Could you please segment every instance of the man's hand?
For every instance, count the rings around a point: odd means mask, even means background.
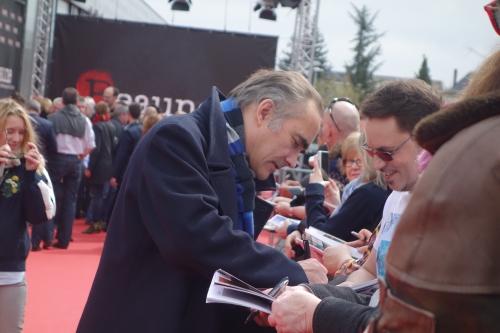
[[[110,180],[110,184],[112,187],[116,187],[117,185],[116,178],[114,177],[113,176]]]
[[[327,269],[329,274],[334,275],[335,273],[345,261],[352,258],[350,252],[346,244],[341,244],[336,247],[328,247],[324,250],[323,259],[323,264]]]
[[[298,243],[297,243],[296,239],[301,237],[301,236],[300,232],[296,230],[291,233],[286,237],[284,249],[285,249],[285,255],[289,258],[294,258],[295,256],[295,252],[292,248],[296,245],[300,244]]]
[[[325,266],[323,266],[320,262],[315,259],[309,259],[303,260],[298,262],[304,270],[310,284],[323,284],[328,282],[327,273],[328,272]]]
[[[276,233],[280,238],[285,239],[287,238],[287,230],[288,226],[292,224],[290,220],[288,219],[286,219],[280,224],[276,230]]]
[[[358,240],[350,242],[347,242],[346,245],[358,248],[364,246],[368,244],[368,241],[372,234],[373,233],[366,229],[362,229],[362,230],[358,232]]]
[[[272,309],[272,314],[267,318],[270,326],[275,327],[278,332],[295,333],[304,333],[312,332],[312,321],[315,310],[321,300],[312,294],[306,291],[301,287],[292,287],[287,289],[284,293],[273,302]]]
[[[91,173],[89,169],[86,168],[84,174],[85,172],[85,177],[90,178],[91,177]]]

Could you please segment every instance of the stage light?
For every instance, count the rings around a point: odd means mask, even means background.
[[[255,11],[259,10],[259,9],[263,8],[260,13],[259,18],[264,19],[276,21],[276,14],[274,10],[274,8],[276,8],[278,4],[278,0],[261,0],[255,5],[254,10]]]
[[[260,13],[259,18],[264,19],[276,21],[277,16],[274,10],[270,8],[264,8]]]
[[[280,3],[282,7],[291,7],[293,9],[297,8],[299,5],[301,1],[302,0],[279,0]]]
[[[191,0],[169,0],[169,3],[173,1],[173,3],[171,9],[174,10],[185,11],[189,11],[190,8]]]

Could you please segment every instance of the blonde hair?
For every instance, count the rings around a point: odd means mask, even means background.
[[[477,70],[471,77],[469,82],[460,95],[462,99],[484,94],[500,89],[500,50],[498,50],[485,60]]]
[[[383,178],[383,174],[378,170],[373,170],[372,165],[372,157],[369,156],[364,149],[360,149],[363,157],[363,161],[365,168],[362,174],[361,184],[372,182],[381,188],[385,190],[387,189],[387,184]],[[359,137],[358,146],[361,147],[366,141],[366,136],[365,132],[362,132]]]
[[[37,136],[31,124],[29,116],[22,106],[13,100],[9,98],[0,99],[0,128],[3,132],[5,129],[5,122],[8,117],[13,115],[20,117],[23,121],[26,129],[26,133],[23,138],[23,141],[21,145],[23,156],[28,153],[28,142],[33,142],[37,147],[41,147]],[[41,175],[43,171],[45,165],[45,161],[42,155],[40,153],[40,163],[37,169],[37,173]]]
[[[344,174],[345,174],[345,168],[343,163],[343,159],[347,156],[352,155],[362,154],[361,149],[358,143],[360,134],[359,132],[354,132],[347,136],[346,138],[341,144],[341,149],[342,159],[339,159],[338,163],[338,167],[340,171]]]
[[[157,122],[161,120],[161,117],[157,114],[155,115],[150,115],[145,117],[142,124],[142,136],[144,136]]]

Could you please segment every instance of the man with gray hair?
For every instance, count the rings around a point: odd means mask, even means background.
[[[123,105],[119,105],[114,111],[114,115],[111,117],[110,122],[114,125],[115,129],[115,135],[118,139],[119,140],[123,131],[124,126],[127,125],[128,121],[127,106]]]
[[[50,114],[57,112],[62,108],[64,107],[64,105],[62,97],[58,97],[54,99],[50,109]]]
[[[255,241],[273,210],[272,205],[256,196],[258,191],[275,187],[273,173],[284,166],[296,167],[298,154],[305,150],[319,131],[322,109],[321,97],[302,75],[295,72],[259,70],[233,90],[227,99],[215,86],[210,96],[198,109],[187,115],[166,118],[159,122],[140,140],[127,168],[112,217],[99,267],[85,308],[77,332],[205,332],[244,332],[259,328],[252,322],[244,326],[249,309],[206,303],[207,291],[214,272],[220,268],[259,288],[273,287],[285,276],[289,277],[291,285],[326,282],[326,268],[314,259],[294,262],[275,249]]]

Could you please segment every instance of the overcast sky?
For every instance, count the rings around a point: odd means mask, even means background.
[[[382,54],[377,60],[383,63],[376,74],[403,77],[413,77],[420,67],[423,53],[427,56],[431,79],[441,81],[447,89],[452,86],[454,68],[458,70],[458,80],[475,69],[487,55],[500,46],[500,36],[496,35],[483,8],[489,0],[422,0],[418,1],[388,0],[356,1],[321,0],[318,24],[320,30],[324,35],[328,51],[328,58],[334,70],[344,71],[344,64],[351,61],[353,54],[351,40],[355,37],[356,27],[347,12],[353,12],[352,4],[360,8],[366,4],[372,13],[379,12],[375,23],[376,30],[386,33],[380,40]],[[259,19],[259,13],[252,10],[256,0],[194,0],[189,12],[172,11],[167,0],[146,0],[170,25],[229,31],[279,36],[277,58],[283,57],[283,52],[293,34],[296,16],[296,10],[281,7],[277,9],[277,22]]]

